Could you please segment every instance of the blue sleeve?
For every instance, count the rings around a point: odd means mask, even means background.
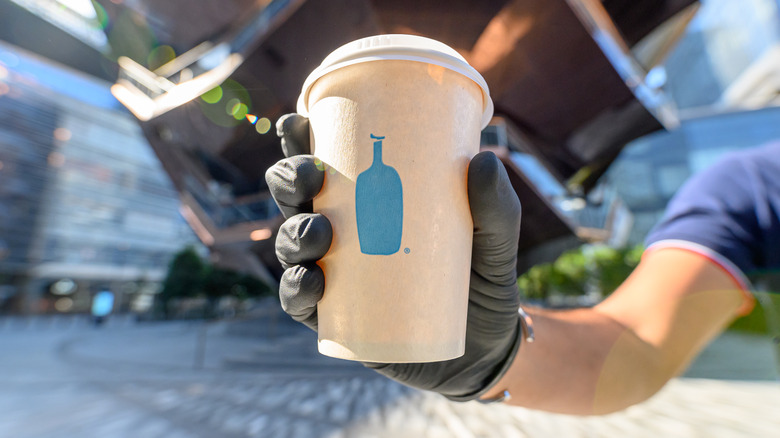
[[[665,241],[689,242],[704,247],[728,260],[747,275],[758,270],[780,269],[780,142],[765,146],[730,154],[713,166],[695,175],[682,187],[669,204],[662,220],[650,233],[645,241],[648,246]]]

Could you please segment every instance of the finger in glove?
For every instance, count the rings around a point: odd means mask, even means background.
[[[285,268],[307,262],[313,262],[323,257],[330,247],[333,235],[330,222],[324,215],[313,213],[303,213],[292,217],[283,223],[279,230],[276,241],[276,256]]]
[[[308,155],[301,155],[281,160],[267,170],[265,176],[270,192],[285,218],[289,218],[300,213],[312,212],[312,201],[322,188],[324,181],[325,174],[321,167],[315,163],[315,157]]]
[[[468,171],[468,188],[469,200],[474,226],[474,236],[472,254],[472,270],[489,282],[498,285],[514,287],[516,280],[518,241],[521,219],[521,206],[516,193],[512,187],[503,164],[492,152],[484,151],[475,156],[470,163]]]
[[[281,145],[283,152],[286,157],[291,157],[297,155],[310,154],[310,143],[309,120],[299,114],[294,113],[287,114],[279,118],[276,125],[277,129],[277,134],[281,139]]]
[[[293,266],[285,271],[280,281],[279,293],[281,305],[284,311],[295,320],[304,324],[313,330],[317,331],[317,303],[322,298],[324,287],[324,275],[321,269],[314,263]]]

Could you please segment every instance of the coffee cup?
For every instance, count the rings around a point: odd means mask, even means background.
[[[318,350],[325,355],[351,360],[394,363],[444,361],[464,354],[473,226],[467,197],[467,168],[472,157],[479,151],[480,133],[492,117],[493,106],[485,80],[455,50],[438,41],[411,35],[381,35],[353,41],[333,51],[305,81],[298,103],[298,112],[310,119],[312,153],[325,176],[323,188],[314,201],[314,210],[328,217],[333,229],[333,241],[327,254],[318,262],[325,275],[325,291],[318,305]]]

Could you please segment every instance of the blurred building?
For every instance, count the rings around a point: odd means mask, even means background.
[[[702,0],[702,6],[687,28],[685,34],[663,64],[665,87],[681,112],[683,119],[701,116],[709,113],[739,109],[751,109],[780,104],[777,92],[780,88],[780,3],[775,0],[742,0],[738,2],[726,0]]]
[[[118,293],[118,306],[125,307],[139,294],[153,293],[164,276],[172,254],[197,240],[179,213],[178,195],[134,120],[109,93],[109,84],[44,60],[6,44],[0,44],[0,305],[4,311],[88,311],[92,294],[104,286]]]
[[[283,156],[271,124],[281,115],[293,111],[303,79],[331,51],[342,44],[365,36],[387,33],[417,34],[440,40],[457,50],[486,78],[496,109],[496,117],[483,136],[483,145],[499,153],[522,204],[524,217],[518,248],[520,271],[588,240],[624,244],[634,219],[616,188],[597,183],[627,143],[657,131],[674,131],[690,118],[716,111],[776,105],[776,58],[769,53],[777,17],[777,0],[487,0],[451,0],[445,4],[437,0],[134,0],[11,0],[0,3],[0,38],[112,83],[113,94],[131,111],[181,199],[183,216],[216,262],[265,278],[278,279],[284,270],[275,258],[273,238],[282,220],[271,199],[263,177],[265,170]],[[663,171],[666,185],[683,174]]]
[[[780,141],[780,106],[756,110],[713,115],[684,122],[679,129],[669,132],[660,132],[630,143],[602,179],[605,186],[614,187],[631,212],[634,222],[628,242],[641,243],[648,232],[659,220],[669,200],[690,176],[712,164],[726,153],[735,150],[760,146],[772,141]]]
[[[602,185],[615,188],[632,213],[634,224],[629,241],[638,244],[661,216],[668,202],[677,190],[692,174],[705,168],[729,151],[759,146],[772,141],[780,141],[780,3],[775,0],[746,0],[739,2],[727,0],[705,0],[697,14],[688,25],[677,46],[660,66],[661,86],[667,89],[681,115],[680,128],[655,133],[629,143],[602,179]]]

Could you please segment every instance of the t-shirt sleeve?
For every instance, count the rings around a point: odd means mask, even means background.
[[[761,270],[780,268],[780,142],[728,155],[716,164],[692,177],[678,192],[669,204],[663,218],[649,234],[646,240],[647,249],[672,246],[696,251],[710,258],[723,268],[745,288],[749,287],[745,275]]]

